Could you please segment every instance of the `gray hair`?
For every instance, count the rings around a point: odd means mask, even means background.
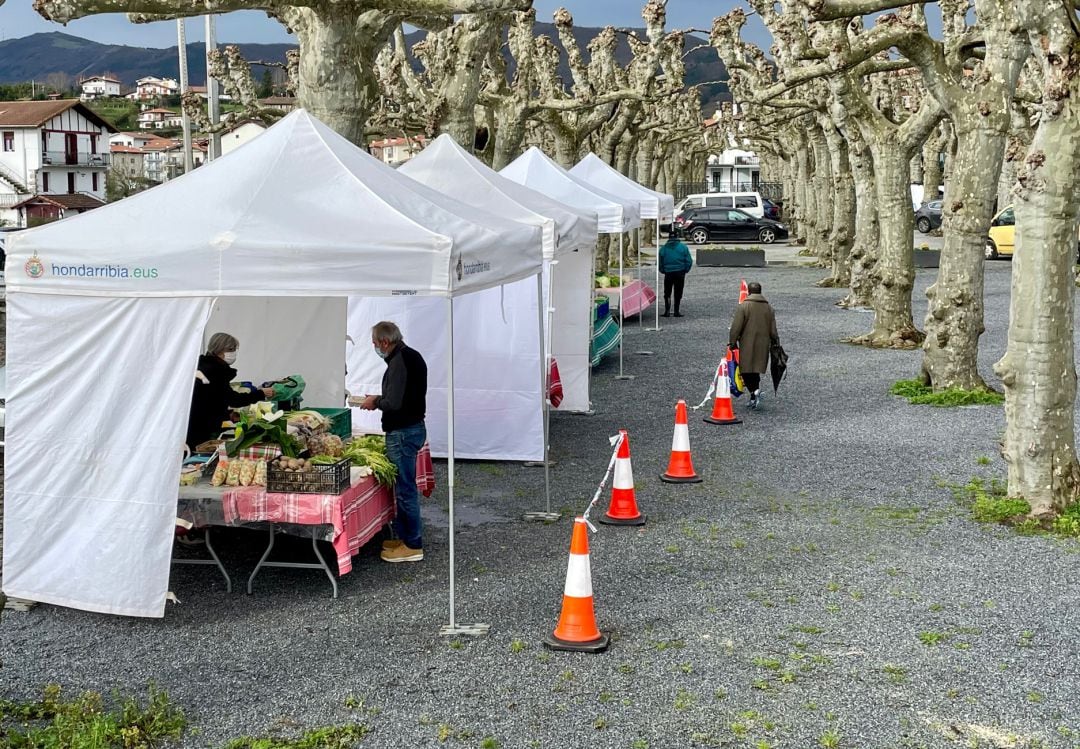
[[[228,333],[218,332],[212,335],[207,345],[207,354],[218,356],[223,353],[237,350],[239,345],[238,339]]]
[[[386,341],[392,344],[395,344],[402,341],[403,339],[400,329],[394,322],[386,321],[380,321],[372,327],[372,336],[375,340]]]

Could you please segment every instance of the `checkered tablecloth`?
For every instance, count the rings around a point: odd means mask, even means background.
[[[254,522],[277,522],[301,525],[333,525],[334,531],[333,546],[336,552],[339,577],[351,571],[351,557],[395,515],[395,506],[392,491],[379,485],[370,475],[338,495],[287,493],[267,493],[264,487],[235,487],[222,492],[222,504],[224,519],[227,524]]]

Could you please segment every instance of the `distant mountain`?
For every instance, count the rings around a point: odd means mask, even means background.
[[[49,32],[0,41],[0,83],[16,83],[32,80],[43,81],[51,75],[60,74],[74,79],[110,73],[129,86],[143,76],[179,77],[178,48],[149,48],[103,44],[60,32]],[[691,52],[686,61],[686,84],[726,81],[728,76],[715,51],[705,48]],[[294,44],[248,44],[240,43],[240,47],[245,59],[284,62],[286,53]],[[187,44],[189,79],[194,86],[205,82],[205,57],[202,43]],[[726,82],[702,87],[703,108],[710,114],[718,102],[728,97]],[[575,34],[582,49],[600,30],[596,28],[575,28]],[[537,35],[547,35],[560,44],[553,24],[537,23]],[[623,38],[616,53],[622,63],[630,59],[630,48]],[[687,49],[706,43],[701,38],[687,37]],[[417,31],[407,36],[410,45],[422,39],[425,32]],[[565,82],[571,81],[565,60],[559,68]]]

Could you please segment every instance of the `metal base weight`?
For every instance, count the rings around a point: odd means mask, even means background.
[[[461,635],[468,636],[482,636],[488,634],[491,625],[484,623],[470,624],[443,625],[439,630],[439,634],[443,636],[457,636]]]
[[[562,517],[561,513],[536,511],[534,512],[527,512],[522,515],[523,520],[549,523],[558,521]]]
[[[655,352],[646,350],[641,350],[643,351],[639,351],[635,352],[636,355],[651,356],[655,355]]]
[[[549,458],[547,461],[526,461],[521,464],[525,467],[552,467],[557,465],[557,461],[553,460]]]
[[[624,375],[616,375],[613,379],[622,380],[631,380],[635,379],[635,375],[622,374]]]

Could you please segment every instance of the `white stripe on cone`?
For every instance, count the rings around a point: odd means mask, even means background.
[[[726,360],[721,365],[720,374],[718,380],[718,387],[716,397],[723,399],[730,399],[731,396],[729,375]]]
[[[684,423],[676,423],[674,429],[672,445],[672,452],[689,452],[690,448],[688,428],[688,425]]]
[[[565,597],[586,598],[592,597],[591,570],[589,556],[585,555],[570,554],[564,592]]]
[[[631,461],[627,458],[617,458],[614,469],[613,489],[634,489],[634,484]]]

